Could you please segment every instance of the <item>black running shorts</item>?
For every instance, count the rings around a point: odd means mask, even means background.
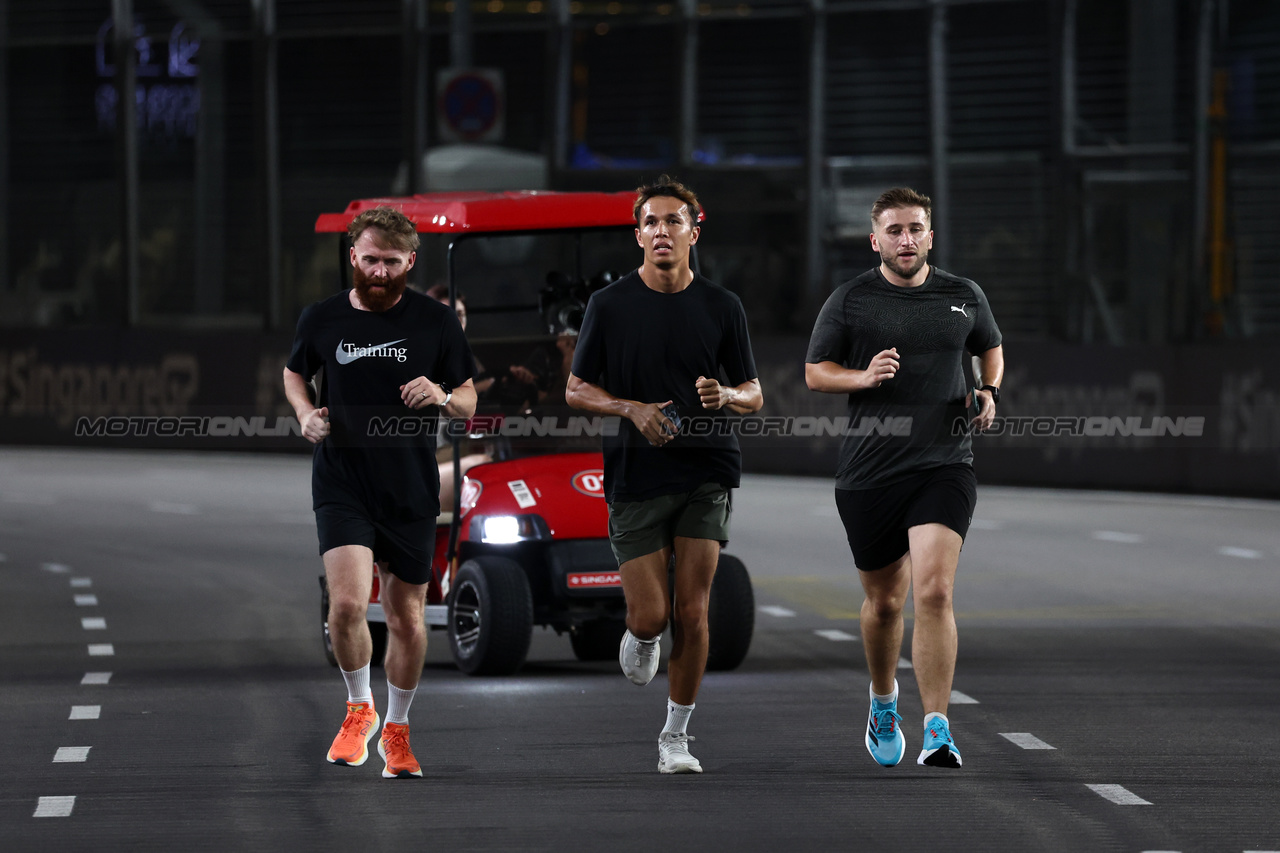
[[[909,551],[908,528],[929,523],[940,523],[957,532],[962,539],[966,536],[976,504],[976,480],[972,467],[966,464],[955,464],[926,470],[887,486],[861,490],[835,489],[836,505],[845,528],[856,566],[863,571],[872,571],[889,566]]]
[[[404,582],[412,584],[425,584],[431,579],[431,563],[435,547],[436,522],[434,518],[397,523],[393,526],[373,520],[363,508],[349,503],[328,502],[315,509],[320,555],[342,545],[362,545],[373,550],[375,560],[386,562],[389,571]]]

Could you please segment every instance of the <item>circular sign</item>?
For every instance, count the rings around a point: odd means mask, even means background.
[[[590,497],[604,498],[604,473],[602,469],[591,469],[577,473],[572,479],[572,485],[578,491]]]
[[[474,141],[482,138],[493,129],[499,118],[501,109],[501,99],[493,81],[481,75],[462,73],[449,80],[440,99],[440,109],[446,122],[463,140]]]

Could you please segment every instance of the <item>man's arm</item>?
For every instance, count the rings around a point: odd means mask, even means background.
[[[1004,369],[1003,346],[997,346],[974,356],[975,378],[978,386],[991,385],[998,388],[1002,384]],[[992,392],[979,390],[975,392],[981,401],[979,414],[974,420],[974,426],[980,431],[991,427],[995,417],[995,405]]]
[[[313,403],[308,392],[309,388],[307,380],[299,374],[292,371],[286,367],[283,372],[284,389],[288,402],[293,406],[303,437],[313,444],[317,443],[331,433],[327,418],[328,408],[317,408]]]
[[[587,382],[570,372],[566,387],[566,401],[569,406],[594,413],[628,418],[651,445],[662,446],[673,438],[676,426],[662,412],[662,408],[672,404],[671,400],[658,404],[625,400],[614,396],[600,386]]]
[[[880,352],[873,358],[866,369],[846,368],[839,364],[829,361],[805,364],[805,377],[808,388],[817,392],[846,394],[877,387],[883,382],[892,379],[896,374],[899,365],[896,347]]]
[[[469,378],[461,385],[453,389],[452,396],[447,395],[441,387],[423,375],[399,387],[404,404],[413,409],[419,409],[429,405],[438,405],[448,417],[462,419],[470,418],[474,414],[477,403],[477,395],[473,380]],[[443,402],[448,396],[448,404]]]
[[[727,408],[737,414],[749,414],[759,411],[763,405],[762,389],[758,379],[753,379],[736,386],[722,386],[717,380],[700,376],[697,381],[696,386],[704,409],[713,410]]]

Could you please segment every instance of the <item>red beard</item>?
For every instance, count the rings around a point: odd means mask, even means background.
[[[358,299],[363,306],[372,312],[383,312],[395,305],[404,293],[407,283],[408,270],[396,276],[385,279],[371,279],[356,266],[353,270],[353,284]]]

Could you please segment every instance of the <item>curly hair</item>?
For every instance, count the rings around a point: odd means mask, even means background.
[[[633,215],[639,227],[640,221],[641,209],[648,200],[655,197],[673,197],[683,202],[689,214],[691,224],[697,226],[701,209],[697,196],[692,190],[670,176],[663,173],[654,183],[636,188],[637,197],[633,206]]]
[[[373,228],[380,232],[382,242],[399,251],[410,252],[416,251],[420,241],[415,224],[403,212],[391,206],[383,205],[365,211],[354,218],[348,228],[348,235],[354,245],[366,229]]]

